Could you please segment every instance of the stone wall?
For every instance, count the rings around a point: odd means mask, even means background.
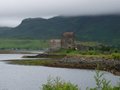
[[[53,39],[51,40],[50,40],[49,44],[50,42],[49,46],[50,44],[50,49],[57,49],[61,48],[61,40],[59,39]]]
[[[75,48],[75,44],[74,40],[75,36],[73,32],[66,32],[64,33],[63,33],[61,41],[61,47],[65,49],[71,49]]]

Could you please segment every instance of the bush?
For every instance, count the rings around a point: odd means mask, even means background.
[[[75,85],[70,82],[66,82],[62,80],[58,77],[54,79],[52,78],[50,78],[48,79],[46,84],[43,84],[42,90],[80,90],[80,88],[76,85]],[[88,88],[85,90],[120,90],[120,83],[118,83],[118,87],[116,84],[116,86],[112,86],[110,83],[110,81],[108,81],[104,78],[103,77],[104,74],[102,73],[98,70],[96,70],[96,75],[94,76],[96,83],[96,87],[94,88]]]
[[[78,86],[73,84],[69,82],[62,81],[61,79],[57,77],[58,78],[52,79],[50,78],[48,79],[46,84],[43,84],[43,86],[42,90],[79,90]]]
[[[96,70],[96,75],[94,77],[96,82],[96,87],[95,88],[91,88],[89,90],[120,90],[120,85],[117,86],[114,86],[114,87],[112,85],[110,85],[110,81],[107,81],[105,78],[103,78],[103,75],[105,75],[98,70]],[[88,90],[88,89],[87,90]]]
[[[113,53],[112,56],[112,58],[116,60],[120,60],[120,53]]]

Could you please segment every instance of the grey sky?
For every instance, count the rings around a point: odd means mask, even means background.
[[[120,14],[120,0],[0,0],[0,26],[15,26],[19,24],[20,23],[22,19],[32,17],[43,17],[47,18],[52,16],[63,15],[67,15],[71,16],[76,15],[90,15],[113,14]]]

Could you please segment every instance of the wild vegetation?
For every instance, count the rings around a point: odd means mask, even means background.
[[[97,69],[96,74],[94,77],[96,82],[96,87],[94,88],[90,88],[90,90],[120,90],[120,82],[118,82],[118,85],[114,86],[113,87],[110,83],[110,81],[108,81],[104,78],[103,77],[104,73],[102,73],[98,70]]]
[[[114,59],[115,60],[120,60],[120,53],[118,53],[112,52],[108,54],[109,53],[106,54],[96,51],[91,50],[87,51],[81,51],[77,50],[79,51],[75,50],[65,50],[61,49],[60,51],[55,52],[55,54],[65,54],[67,56],[78,56],[83,57],[90,58],[94,57],[92,58],[102,58],[108,60]]]
[[[96,42],[81,42],[77,41],[77,47],[79,48],[75,49],[60,49],[57,51],[51,52],[54,54],[61,54],[77,56],[92,57],[97,57],[109,59],[120,60],[120,47],[118,46],[108,45]]]
[[[26,65],[37,65],[35,66],[39,65],[43,66],[47,66],[51,65],[57,61],[53,60],[45,59],[40,60],[36,59],[38,60],[33,59],[35,60],[20,60],[22,61],[18,60],[10,60],[6,63],[13,64]]]
[[[38,49],[48,48],[48,41],[46,40],[41,40],[27,39],[0,39],[0,48],[1,50],[8,49],[14,50],[25,49],[33,49],[40,50]]]
[[[48,78],[50,79],[48,79],[46,84],[43,84],[42,89],[43,90],[79,90],[78,86],[73,84],[70,82],[66,82],[62,80],[58,77],[54,79]]]
[[[58,77],[57,78],[53,79],[55,78],[49,78],[46,84],[43,84],[42,89],[43,90],[82,90],[77,86],[79,85],[76,85],[70,82],[66,82],[62,80]],[[87,87],[86,90],[120,90],[120,82],[117,83],[119,84],[114,86],[110,84],[112,83],[111,82],[106,80],[103,76],[105,74],[101,73],[98,69],[96,72],[96,75],[94,76],[96,83],[96,87],[93,88]]]

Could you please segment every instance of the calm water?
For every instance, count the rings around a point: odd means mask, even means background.
[[[94,70],[89,70],[73,69],[59,68],[55,68],[39,66],[31,66],[15,65],[5,64],[5,62],[0,62],[0,90],[41,90],[41,85],[45,83],[46,82],[48,77],[51,76],[51,77],[55,77],[59,76],[60,77],[66,81],[72,81],[70,82],[80,85],[78,86],[82,88],[82,90],[85,90],[86,87],[93,87],[95,86],[95,82],[93,76],[94,78],[95,72]],[[18,59],[19,59],[25,54],[0,54],[0,60]],[[104,77],[111,81],[112,84],[116,84],[116,82],[118,82],[120,77],[107,72],[103,72],[105,73]]]

